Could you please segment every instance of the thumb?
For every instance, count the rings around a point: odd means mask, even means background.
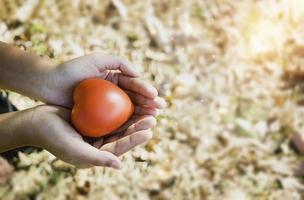
[[[64,161],[79,167],[88,166],[105,166],[112,167],[118,169],[121,165],[120,161],[117,156],[109,152],[101,151],[98,149],[85,142],[79,134],[72,128],[68,122],[61,119],[63,118],[67,120],[68,117],[69,116],[61,113],[61,116],[55,115],[48,115],[44,114],[44,116],[49,116],[46,118],[48,123],[52,122],[52,126],[39,126],[42,128],[39,132],[47,133],[49,134],[43,134],[43,147],[44,147],[56,156]],[[49,137],[50,134],[54,137]]]
[[[102,151],[81,140],[75,139],[77,140],[72,142],[73,149],[69,149],[69,151],[73,152],[73,155],[68,156],[69,158],[68,162],[75,165],[80,166],[86,166],[90,165],[95,166],[104,166],[111,167],[117,169],[121,168],[121,163],[117,156],[111,153],[106,151]]]
[[[123,74],[127,76],[133,77],[137,77],[139,76],[139,72],[133,68],[132,68],[130,63],[125,59],[124,58],[112,55],[103,54],[103,53],[96,52],[94,53],[79,57],[70,61],[71,62],[76,62],[79,64],[84,65],[88,65],[97,67],[99,71],[110,70],[118,70]]]

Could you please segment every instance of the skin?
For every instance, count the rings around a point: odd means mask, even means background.
[[[127,61],[119,57],[97,53],[91,54],[74,59],[58,65],[52,63],[49,59],[36,56],[25,52],[4,43],[0,42],[0,87],[6,89],[12,90],[22,94],[45,102],[51,105],[39,106],[31,109],[4,114],[0,115],[0,152],[23,146],[35,146],[43,148],[47,150],[59,158],[78,167],[106,166],[116,168],[121,168],[121,163],[118,157],[138,145],[146,142],[152,137],[152,133],[150,129],[156,125],[155,117],[158,113],[158,109],[165,107],[165,103],[163,99],[159,98],[157,91],[154,87],[140,79],[140,74],[134,70]],[[82,80],[93,77],[96,77],[110,81],[122,88],[127,92],[135,105],[135,110],[134,114],[129,121],[109,136],[92,140],[80,136],[70,124],[70,110],[73,104],[72,99],[73,88]]]

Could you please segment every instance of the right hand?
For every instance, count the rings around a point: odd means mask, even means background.
[[[99,53],[94,53],[83,56],[70,60],[48,70],[42,74],[43,79],[35,84],[40,87],[33,86],[32,90],[38,90],[38,94],[37,98],[49,104],[71,108],[73,104],[72,99],[73,90],[78,83],[89,78],[98,78],[109,81],[123,89],[127,92],[135,105],[135,110],[142,114],[154,116],[157,115],[157,110],[165,107],[166,103],[163,99],[158,97],[158,92],[152,85],[140,79],[140,74],[133,69],[128,61],[120,57]]]

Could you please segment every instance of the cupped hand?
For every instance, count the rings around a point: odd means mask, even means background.
[[[84,140],[82,136],[75,131],[69,122],[70,120],[70,111],[65,108],[57,106],[39,106],[30,110],[31,114],[31,124],[27,125],[32,127],[31,132],[29,144],[46,149],[60,159],[78,167],[106,166],[116,168],[120,168],[121,164],[119,158],[117,157],[137,146],[149,140],[153,136],[150,130],[156,123],[155,118],[150,116],[141,116],[136,119],[134,118],[127,124],[115,132],[111,136],[105,137],[96,141],[91,144]]]
[[[119,167],[120,163],[117,157],[133,148],[133,147],[146,141],[152,137],[150,128],[156,125],[155,117],[158,113],[158,109],[164,108],[166,104],[164,100],[158,97],[157,90],[151,85],[139,79],[139,75],[130,65],[127,61],[119,57],[97,53],[87,55],[71,60],[60,65],[47,73],[45,83],[42,87],[44,94],[44,98],[47,103],[71,108],[73,104],[72,100],[73,90],[77,84],[83,80],[95,77],[109,81],[121,87],[130,97],[135,106],[135,110],[133,115],[129,121],[109,136],[100,138],[90,139],[92,146],[83,139],[69,124],[69,117],[70,113],[67,109],[48,107],[43,109],[49,109],[48,115],[52,120],[47,119],[42,123],[49,124],[49,131],[45,130],[45,126],[38,127],[39,132],[48,132],[47,137],[42,139],[46,147],[58,157],[70,163],[80,166],[104,165],[108,166]],[[57,124],[53,129],[50,124]]]
[[[157,113],[157,109],[165,107],[165,101],[157,97],[158,93],[156,89],[151,85],[139,79],[139,73],[131,67],[130,63],[124,59],[119,57],[98,53],[93,53],[88,55],[76,58],[60,65],[47,74],[46,77],[45,84],[41,86],[43,93],[43,99],[48,103],[68,107],[72,107],[72,94],[75,87],[79,82],[85,79],[96,77],[109,81],[119,86],[127,92],[136,106],[136,113],[142,115],[146,114],[155,116]]]

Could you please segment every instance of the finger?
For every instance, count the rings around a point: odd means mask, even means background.
[[[146,116],[146,117],[142,119],[128,127],[128,128],[124,134],[124,136],[126,136],[138,131],[149,129],[154,127],[155,125],[156,127],[156,119],[154,117],[150,116]]]
[[[94,166],[105,166],[114,168],[118,169],[122,166],[119,160],[116,156],[109,152],[105,151],[101,151],[98,149],[83,141],[74,142],[75,148],[73,151],[73,155],[74,154],[71,160],[68,161],[79,166],[87,164]]]
[[[61,159],[77,166],[106,166],[116,168],[120,168],[121,163],[119,159],[114,155],[108,152],[101,151],[92,146],[84,141],[79,135],[67,122],[62,120],[59,116],[55,115],[48,118],[48,119],[53,121],[53,125],[50,127],[48,131],[53,133],[54,137],[60,137],[60,140],[48,139],[47,145],[46,145],[48,149]]]
[[[112,55],[107,55],[100,53],[94,53],[93,56],[95,60],[96,63],[101,71],[105,70],[117,70],[121,71],[122,74],[133,77],[138,77],[139,75],[139,73],[133,68],[132,68],[130,62],[125,59],[124,58]]]
[[[130,126],[143,118],[147,116],[136,116],[138,115],[134,116],[129,120],[121,127],[119,128],[111,134],[107,136],[104,137],[104,141],[103,144],[105,144],[109,139],[110,137],[111,139],[112,140],[117,140],[119,137],[120,139],[129,127]]]
[[[149,116],[145,116],[141,119],[140,119],[135,123],[134,123],[128,127],[128,129],[122,133],[110,136],[111,137],[106,137],[104,140],[104,144],[112,142],[126,136],[131,134],[137,131],[146,130],[151,128],[155,126],[156,124],[156,119],[153,117]]]
[[[115,129],[114,133],[118,133],[123,132],[132,124],[136,122],[141,116],[140,116],[134,115],[136,116],[131,117],[128,121],[116,130]]]
[[[163,98],[157,97],[153,99],[149,98],[148,98],[142,95],[128,91],[126,91],[130,97],[133,103],[135,103],[137,105],[143,106],[151,108],[155,108],[160,109],[166,107],[166,103]]]
[[[151,130],[141,130],[143,131],[139,131],[120,139],[111,143],[109,143],[101,147],[100,150],[110,152],[117,156],[119,156],[135,147],[136,146],[145,142],[151,139],[152,138],[152,134]]]
[[[93,143],[92,145],[96,148],[100,148],[104,143],[104,137],[100,137],[102,138],[97,138]]]
[[[92,67],[92,66],[96,67],[100,70],[98,71],[111,70],[120,70],[122,74],[133,77],[137,77],[140,75],[139,74],[135,69],[131,67],[131,65],[126,59],[112,55],[109,55],[98,52],[94,53],[76,58],[68,62],[71,63],[76,63],[79,65],[87,67]]]
[[[135,109],[134,113],[137,115],[149,115],[154,116],[154,117],[158,115],[158,110],[154,108],[148,108],[140,106],[136,106]]]
[[[123,88],[137,93],[149,98],[153,98],[157,97],[158,93],[156,89],[151,85],[137,78],[131,78],[127,76],[121,75],[119,75],[118,78],[118,84]]]
[[[129,120],[122,126],[109,135],[98,138],[94,138],[95,140],[92,144],[95,148],[99,148],[104,144],[105,144],[108,138],[112,138],[112,140],[114,140],[121,137],[122,134],[126,131],[128,127],[134,123],[140,118],[142,118],[142,116],[134,116]]]

